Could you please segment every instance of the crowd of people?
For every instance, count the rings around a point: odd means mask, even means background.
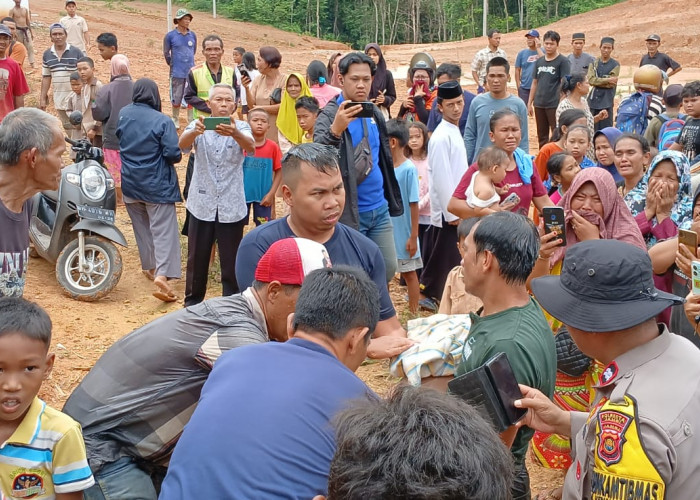
[[[72,0],[65,1],[67,15],[49,27],[51,46],[43,52],[39,109],[25,107],[24,57],[34,66],[30,12],[19,1],[0,25],[0,60],[6,91],[0,105],[0,443],[0,497],[73,499],[286,498],[313,499],[406,498],[531,499],[527,454],[543,467],[567,470],[564,488],[540,494],[541,499],[692,498],[700,466],[693,431],[700,406],[700,294],[692,293],[699,274],[700,191],[691,180],[691,166],[700,160],[700,81],[669,84],[681,65],[658,50],[662,39],[653,33],[634,77],[634,91],[615,105],[620,64],[612,58],[616,40],[603,36],[598,57],[585,53],[586,33],[572,33],[570,55],[560,53],[561,34],[528,30],[524,47],[513,60],[500,46],[502,34],[493,28],[470,66],[477,93],[463,88],[461,65],[420,52],[410,60],[404,98],[378,44],[309,62],[305,73],[284,73],[283,55],[276,47],[235,48],[229,65],[222,37],[210,33],[198,41],[190,11],[179,9],[163,42],[164,63],[169,68],[171,116],[164,115],[159,86],[149,78],[136,79],[112,32],[94,38],[100,56],[110,64],[110,82],[96,79],[87,23]],[[184,307],[144,325],[110,346],[74,390],[60,413],[36,397],[53,364],[50,317],[39,306],[22,298],[28,262],[32,195],[59,188],[65,133],[104,149],[104,161],[132,227],[143,273],[162,302],[184,301]],[[401,384],[382,399],[354,373],[366,358],[395,358],[420,346],[400,322],[388,287],[398,272],[410,313],[424,310],[455,319],[468,329],[448,377],[424,377],[424,389]],[[483,366],[497,353],[506,353],[523,395],[514,405],[528,412],[499,435],[472,406],[446,391],[445,382]],[[205,300],[214,252],[220,261],[222,296]],[[182,276],[180,232],[186,237],[185,296],[179,298],[170,282]],[[563,211],[558,230],[543,215],[551,206]],[[538,146],[528,141],[528,116],[535,117]],[[183,191],[174,167],[188,155]],[[181,230],[175,206],[185,201],[187,217]],[[695,236],[695,245],[679,244],[679,232]],[[76,110],[84,116],[77,126],[68,117]],[[509,91],[512,60],[517,92]]]

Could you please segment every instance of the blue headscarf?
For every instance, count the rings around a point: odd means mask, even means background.
[[[648,170],[640,183],[627,194],[626,199],[633,201],[629,205],[630,210],[635,217],[645,209],[646,196],[650,178],[656,167],[663,161],[670,161],[674,164],[679,182],[679,187],[676,199],[672,208],[670,218],[679,229],[688,229],[692,223],[693,207],[693,199],[691,191],[691,185],[690,164],[688,158],[680,152],[672,150],[664,150],[655,156]],[[650,234],[647,238],[647,247],[650,247],[658,241]]]
[[[521,180],[522,180],[524,185],[531,185],[531,178],[534,172],[533,156],[527,153],[520,148],[516,148],[513,153]]]
[[[607,127],[595,132],[593,137],[593,141],[595,145],[595,139],[600,135],[606,137],[611,147],[614,147],[615,141],[623,134],[620,130],[614,127]],[[597,164],[595,165],[606,170],[613,175],[616,183],[624,182],[624,178],[619,173],[613,161],[610,165],[602,165],[596,158]]]

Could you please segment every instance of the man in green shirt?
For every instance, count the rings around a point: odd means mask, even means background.
[[[478,314],[471,313],[470,334],[464,347],[462,361],[456,372],[457,376],[477,368],[499,352],[506,353],[519,383],[537,388],[551,399],[553,394],[556,374],[556,358],[554,337],[539,305],[530,297],[525,284],[538,257],[539,239],[536,227],[527,217],[509,212],[498,212],[485,217],[476,224],[464,242],[462,266],[466,291],[482,300],[483,307]],[[514,500],[530,499],[529,477],[524,462],[528,444],[534,433],[530,428],[522,427],[516,432],[512,427],[501,435],[505,443],[512,440],[511,451],[515,462],[516,474],[512,491]]]

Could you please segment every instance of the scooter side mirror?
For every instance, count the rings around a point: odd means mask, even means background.
[[[70,124],[76,126],[81,124],[83,120],[83,116],[81,112],[79,111],[72,111],[69,116],[69,120]]]

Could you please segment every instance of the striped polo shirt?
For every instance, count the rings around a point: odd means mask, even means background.
[[[81,491],[88,488],[95,483],[87,462],[85,448],[79,424],[63,413],[50,407],[36,396],[25,417],[9,439],[0,448],[0,487],[2,491],[1,498],[29,498],[45,500],[54,499],[56,494]]]
[[[51,82],[53,86],[53,96],[55,109],[60,110],[66,110],[67,98],[72,92],[70,84],[70,74],[77,70],[77,60],[84,56],[82,51],[76,47],[67,44],[66,48],[59,59],[54,45],[44,51],[42,65],[42,77],[51,77]]]

